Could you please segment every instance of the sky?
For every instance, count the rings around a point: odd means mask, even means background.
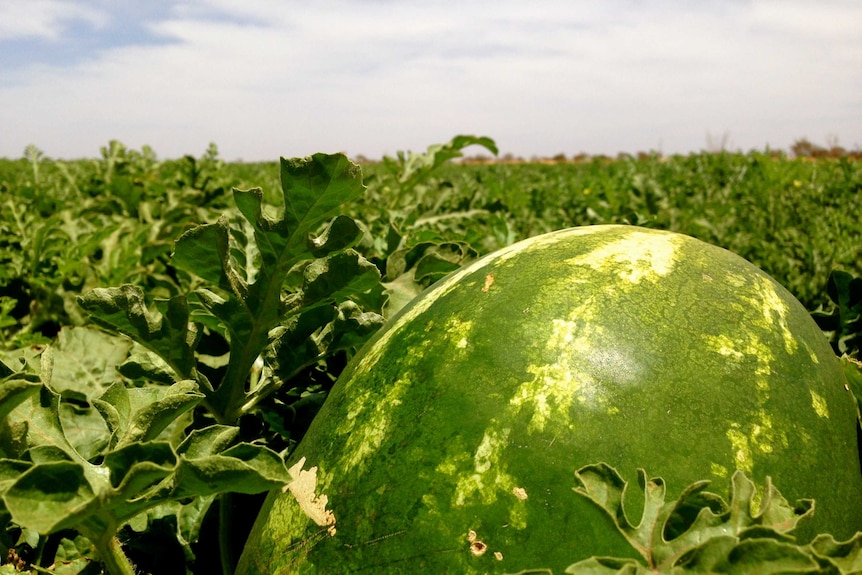
[[[862,149],[862,3],[858,0],[350,0],[146,0],[0,0],[0,157],[19,158],[30,143],[52,158],[97,157],[100,147],[115,139],[135,149],[149,144],[161,158],[203,154],[211,141],[225,160],[269,161],[321,152],[341,152],[375,158],[446,142],[459,133],[492,137],[503,153],[522,157],[650,151],[669,154],[714,150],[787,149],[802,137],[819,144]]]

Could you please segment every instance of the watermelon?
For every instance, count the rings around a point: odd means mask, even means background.
[[[636,480],[638,467],[665,479],[670,500],[696,480],[711,479],[711,491],[725,496],[737,468],[762,487],[768,476],[789,501],[813,497],[816,511],[797,531],[800,539],[825,531],[844,539],[862,528],[862,493],[855,404],[837,359],[804,307],[768,275],[735,254],[681,234],[629,226],[577,227],[531,238],[481,258],[441,280],[400,311],[351,361],[289,463],[296,482],[267,500],[239,563],[237,575],[376,573],[512,573],[541,567],[557,574],[576,561],[595,555],[634,556],[620,534],[608,527],[596,505],[573,491],[575,470],[592,463],[607,462],[635,487],[627,491],[626,514],[636,524],[641,512]]]

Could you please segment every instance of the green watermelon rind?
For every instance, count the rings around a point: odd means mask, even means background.
[[[308,518],[289,495],[270,497],[246,549],[238,574],[380,572],[511,573],[544,565],[558,573],[575,561],[594,555],[630,556],[631,550],[572,489],[574,470],[602,460],[633,481],[637,467],[647,467],[678,490],[700,479],[712,480],[721,492],[737,468],[762,485],[768,475],[789,499],[815,498],[816,514],[798,530],[802,539],[826,531],[845,538],[862,527],[862,511],[845,506],[862,495],[856,439],[856,411],[836,357],[805,309],[779,284],[745,260],[725,250],[679,234],[626,226],[590,226],[545,234],[502,249],[447,276],[409,304],[367,344],[347,368],[291,461],[303,457],[317,469],[317,491],[326,495],[338,525],[334,537]],[[477,555],[471,545],[479,539],[488,552]],[[640,504],[635,500],[626,511],[637,518]]]

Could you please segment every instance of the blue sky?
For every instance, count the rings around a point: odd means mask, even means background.
[[[560,0],[512,1],[358,0],[350,1],[208,0],[121,2],[110,0],[2,0],[0,14],[0,157],[19,157],[31,142],[56,159],[98,155],[99,147],[116,138],[131,147],[152,146],[160,157],[201,154],[212,140],[226,159],[269,160],[324,151],[376,157],[403,149],[419,150],[461,133],[491,136],[503,151],[523,157],[653,151],[671,154],[710,149],[785,149],[802,136],[818,144],[862,149],[862,3],[857,0]]]

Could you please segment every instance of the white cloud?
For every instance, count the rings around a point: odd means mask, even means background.
[[[5,0],[0,6],[0,40],[35,38],[50,40],[56,40],[68,24],[75,21],[84,22],[94,27],[103,27],[109,20],[104,12],[78,3],[59,0]]]
[[[0,123],[17,127],[0,142],[0,155],[17,155],[30,141],[57,156],[89,155],[113,137],[135,146],[150,144],[163,156],[202,152],[210,140],[216,141],[225,156],[258,159],[339,150],[375,156],[405,148],[418,149],[460,133],[478,133],[496,138],[502,150],[522,155],[587,152],[602,153],[659,148],[668,153],[705,147],[707,134],[729,133],[733,144],[742,147],[785,147],[803,135],[818,141],[833,134],[851,148],[862,131],[862,38],[850,31],[862,28],[861,12],[852,2],[701,2],[692,7],[680,1],[541,2],[530,5],[512,0],[451,2],[371,1],[295,3],[264,0],[201,0],[179,4],[146,26],[164,43],[116,48],[99,53],[72,68],[34,67],[17,72],[12,84],[0,88]]]
[[[833,0],[826,2],[811,2],[804,0],[755,0],[753,4],[752,24],[760,28],[776,32],[797,34],[804,39],[822,39],[831,42],[849,42],[858,44],[860,29],[862,22],[862,4],[854,0]]]

